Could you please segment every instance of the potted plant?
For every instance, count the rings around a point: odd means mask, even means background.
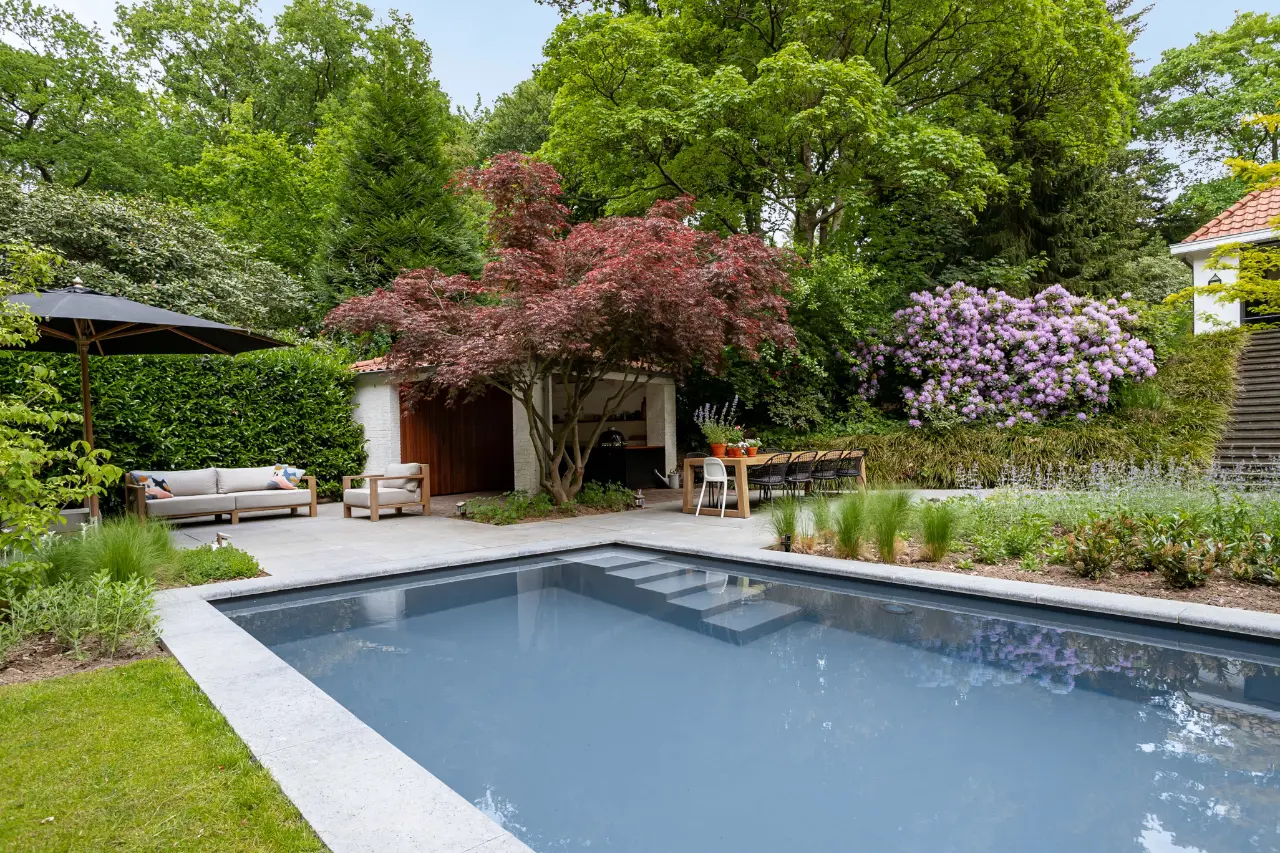
[[[731,458],[739,458],[743,456],[742,437],[743,432],[741,426],[732,426],[726,428],[726,432],[727,456]]]
[[[731,443],[735,444],[741,440],[742,428],[732,425],[738,399],[736,395],[731,403],[727,403],[718,409],[712,404],[705,404],[694,411],[694,417],[710,447],[713,456],[722,457],[726,456],[726,445]]]
[[[747,457],[753,457],[757,456],[761,443],[758,439],[751,438],[753,439],[745,439],[742,443],[744,449]]]

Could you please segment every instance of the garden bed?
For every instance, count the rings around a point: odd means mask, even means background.
[[[597,483],[587,483],[574,501],[559,506],[555,505],[550,496],[544,493],[533,495],[517,491],[498,496],[474,498],[465,502],[465,519],[486,524],[505,525],[621,512],[636,509],[633,492],[625,487],[615,484],[604,486]],[[659,503],[668,495],[672,501],[678,499],[679,492],[672,490],[646,490],[647,503]]]
[[[959,557],[952,557],[943,562],[929,562],[922,556],[922,548],[911,542],[896,564],[916,568],[1125,594],[1273,613],[1280,613],[1280,587],[1249,583],[1218,575],[1212,576],[1204,586],[1190,589],[1171,589],[1159,574],[1153,572],[1133,571],[1118,572],[1096,580],[1080,577],[1063,565],[1044,565],[1034,570],[1022,569],[1016,560],[992,565],[975,563],[972,569],[960,568],[957,564]],[[806,552],[834,558],[834,547],[821,543]],[[861,558],[875,562],[874,556],[865,552]]]
[[[127,650],[110,657],[97,656],[91,653],[81,660],[67,654],[65,648],[51,632],[25,638],[6,652],[0,662],[0,686],[17,684],[116,667],[163,654],[157,644],[140,650]]]

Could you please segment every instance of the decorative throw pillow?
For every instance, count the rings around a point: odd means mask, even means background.
[[[296,490],[304,473],[304,469],[295,469],[286,465],[276,465],[267,488],[273,489]]]
[[[137,474],[136,478],[139,484],[143,486],[146,500],[166,499],[174,496],[169,490],[167,482],[162,478],[158,478],[145,474]]]

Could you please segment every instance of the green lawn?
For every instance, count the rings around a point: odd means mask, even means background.
[[[0,851],[38,851],[322,851],[326,848],[178,663],[168,658],[147,660],[111,669],[0,689]]]

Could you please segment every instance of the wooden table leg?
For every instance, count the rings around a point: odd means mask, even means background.
[[[747,480],[747,466],[744,460],[739,459],[735,465],[735,485],[737,493],[737,504],[740,518],[750,518],[749,486]]]
[[[692,494],[693,478],[693,466],[690,460],[686,458],[683,468],[683,481],[682,485],[683,491],[682,510],[686,513],[694,512],[692,504],[693,498]]]

